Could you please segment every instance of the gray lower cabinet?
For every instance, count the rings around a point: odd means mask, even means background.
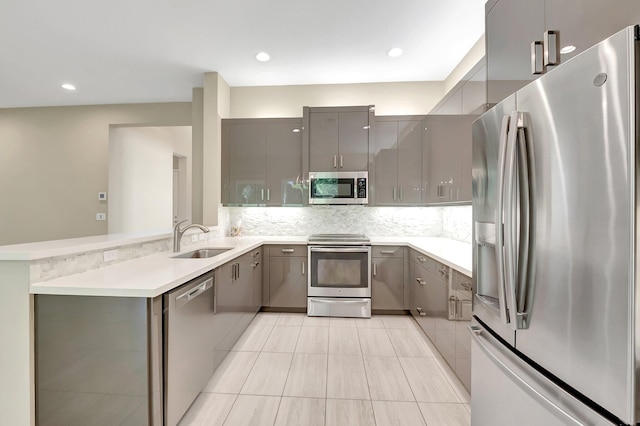
[[[266,301],[265,305],[274,308],[306,308],[307,304],[307,245],[270,245],[265,247],[268,252],[268,291],[265,296]]]
[[[261,283],[256,282],[261,278],[262,272],[261,255],[262,251],[260,247],[227,263],[216,269],[216,307],[217,323],[213,331],[216,336],[216,344],[214,358],[214,362],[216,369],[224,359],[246,329],[261,306],[255,299],[257,293],[261,293]]]
[[[357,106],[355,107],[304,107],[305,120],[308,124],[308,128],[304,129],[307,134],[309,146],[309,171],[315,172],[320,171],[326,172],[333,171],[363,171],[368,170],[369,130],[373,120],[373,112],[369,106]]]
[[[467,326],[470,322],[471,310],[471,301],[470,278],[427,256],[412,250],[410,252],[411,306],[410,311],[418,323],[466,387],[470,389],[470,373],[471,365],[470,352],[471,340]]]
[[[374,246],[372,249],[372,283],[372,309],[377,310],[404,310],[404,266],[405,260],[404,258],[405,248],[397,246]]]
[[[372,142],[371,153],[373,162],[371,168],[374,178],[374,185],[372,190],[375,205],[418,205],[422,203],[422,151],[423,147],[421,126],[424,116],[376,116],[375,121],[375,136]]]
[[[303,205],[305,198],[305,188],[303,184],[302,135],[302,118],[274,118],[272,119],[228,119],[222,121],[222,158],[221,171],[222,185],[221,196],[223,205]]]
[[[163,378],[163,305],[161,296],[154,298],[35,295],[35,312],[36,424],[56,426],[99,424],[112,425],[163,425]]]
[[[426,157],[423,163],[423,173],[426,177],[425,188],[428,203],[432,204],[471,201],[470,192],[468,198],[462,199],[460,189],[462,185],[471,185],[470,167],[468,172],[462,170],[461,162],[463,133],[462,128],[462,115],[429,115],[425,120],[425,125],[423,129],[423,138]],[[467,156],[471,159],[470,142],[468,146],[469,152]]]

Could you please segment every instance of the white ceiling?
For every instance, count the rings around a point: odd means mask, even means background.
[[[218,71],[231,86],[275,85],[444,80],[484,31],[484,0],[109,0],[2,0],[0,19],[0,107],[67,105],[176,101],[190,101],[193,87],[203,86],[203,72]],[[385,54],[391,47],[401,47],[405,53],[399,58],[390,58]],[[255,55],[261,51],[267,51],[273,59],[265,63],[256,62]],[[77,90],[71,93],[59,87],[64,81],[77,85]]]

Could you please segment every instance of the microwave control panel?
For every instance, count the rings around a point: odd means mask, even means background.
[[[367,198],[366,178],[358,178],[357,181],[357,198]]]

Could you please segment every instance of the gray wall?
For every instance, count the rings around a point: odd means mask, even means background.
[[[98,192],[107,191],[109,130],[109,125],[136,125],[155,126],[191,125],[191,102],[82,106],[0,109],[0,223],[0,245],[107,234],[107,221],[96,221],[96,212],[108,212],[105,201],[98,201]]]

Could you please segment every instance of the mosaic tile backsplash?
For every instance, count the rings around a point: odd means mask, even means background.
[[[243,236],[263,235],[307,235],[321,233],[359,233],[372,236],[440,236],[471,243],[471,206],[429,207],[374,207],[352,206],[315,206],[305,207],[221,207],[219,211],[219,223],[229,236],[231,226],[239,226]]]
[[[320,233],[357,233],[372,236],[440,236],[471,243],[472,206],[438,207],[374,207],[352,206],[315,206],[307,207],[219,207],[219,225],[211,228],[207,238],[230,236],[231,226],[239,226],[243,236],[272,235],[276,236],[297,235],[308,235]],[[45,281],[102,267],[170,250],[173,243],[172,238],[162,238],[155,241],[118,246],[118,260],[104,263],[104,249],[79,254],[34,260],[30,263],[31,282]],[[187,233],[182,241],[182,248],[202,241],[192,242]]]

